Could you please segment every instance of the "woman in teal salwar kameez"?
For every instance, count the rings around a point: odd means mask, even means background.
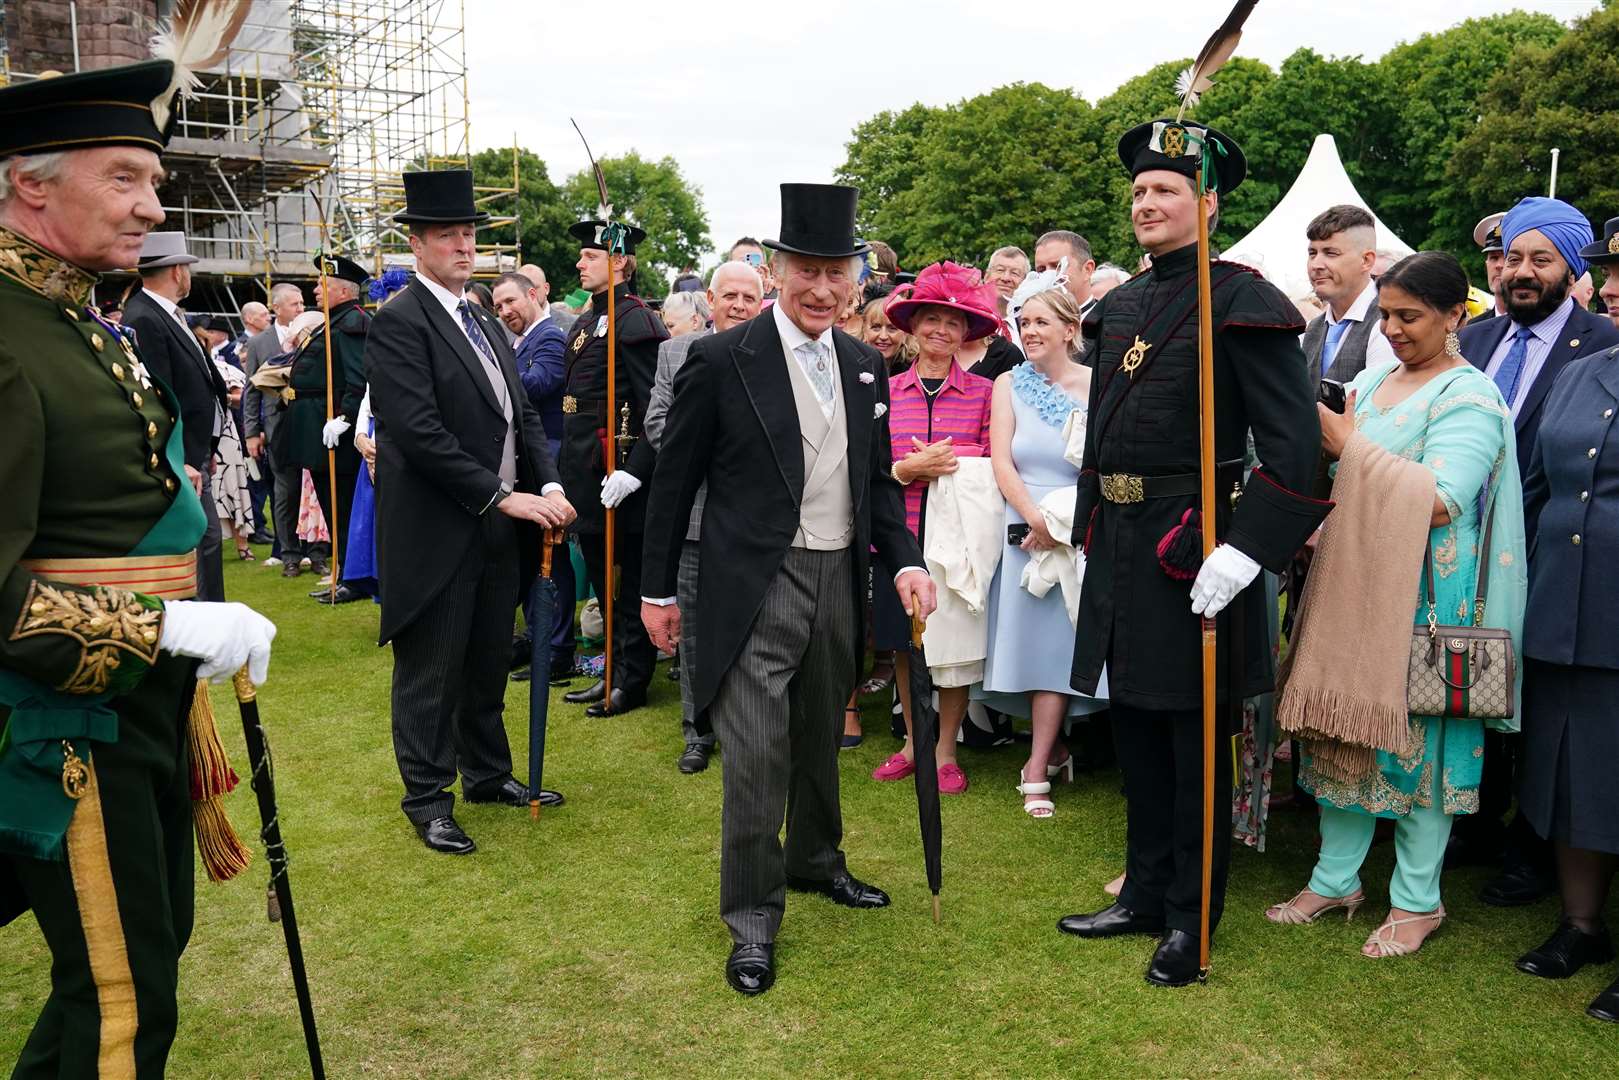
[[[1494,381],[1461,358],[1450,335],[1465,317],[1466,276],[1453,258],[1426,252],[1399,263],[1383,277],[1378,294],[1384,329],[1399,362],[1366,369],[1353,382],[1349,409],[1343,417],[1322,409],[1323,447],[1336,458],[1353,428],[1391,453],[1428,467],[1437,486],[1429,541],[1440,624],[1472,623],[1486,499],[1493,518],[1485,625],[1508,628],[1519,643],[1527,588],[1521,489],[1510,413]],[[1483,760],[1483,720],[1412,715],[1406,752],[1377,751],[1377,769],[1354,783],[1332,779],[1306,758],[1300,781],[1320,803],[1321,849],[1308,889],[1266,914],[1281,924],[1307,922],[1330,910],[1355,910],[1365,899],[1359,875],[1379,817],[1395,820],[1396,866],[1390,885],[1391,913],[1362,949],[1370,957],[1401,955],[1414,951],[1445,917],[1439,887],[1444,852],[1455,815],[1476,812]],[[1426,584],[1412,602],[1414,623],[1428,622]]]

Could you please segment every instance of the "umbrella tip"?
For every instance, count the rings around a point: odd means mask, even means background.
[[[529,804],[531,821],[539,820],[540,812],[540,804],[537,800],[530,800]]]

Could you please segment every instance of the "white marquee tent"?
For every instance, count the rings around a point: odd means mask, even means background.
[[[1313,218],[1332,205],[1351,204],[1372,210],[1355,188],[1343,166],[1332,134],[1318,134],[1309,156],[1297,179],[1268,216],[1251,232],[1221,253],[1227,260],[1251,265],[1293,299],[1309,295],[1311,290],[1306,267],[1307,251],[1306,227]],[[1377,248],[1402,257],[1413,251],[1380,220],[1376,220]]]

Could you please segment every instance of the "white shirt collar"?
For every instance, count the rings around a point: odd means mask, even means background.
[[[782,309],[779,303],[770,306],[779,333],[788,352],[795,353],[800,346],[813,340],[822,342],[830,354],[835,354],[832,336],[832,332],[830,327],[816,338],[812,338],[791,321]]]
[[[178,317],[178,306],[175,302],[164,296],[149,289],[143,288],[144,293],[158,303],[163,310],[172,317]]]
[[[1376,281],[1369,281],[1362,292],[1350,306],[1341,320],[1332,318],[1330,303],[1325,309],[1325,317],[1328,325],[1335,325],[1340,321],[1346,320],[1358,322],[1365,320],[1376,299],[1377,291]]]
[[[415,274],[416,279],[423,283],[450,315],[459,318],[458,309],[464,298],[462,294],[453,293],[442,285],[429,279],[418,270]]]
[[[293,333],[291,324],[283,325],[278,321],[273,321],[272,325],[275,331],[279,343],[284,347],[291,338]]]

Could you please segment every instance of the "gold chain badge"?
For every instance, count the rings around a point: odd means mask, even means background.
[[[64,758],[61,781],[64,792],[71,798],[75,800],[81,799],[87,791],[89,782],[89,770],[87,765],[76,753],[71,743],[64,739],[62,743]]]
[[[1146,353],[1153,346],[1145,342],[1137,335],[1133,344],[1130,349],[1126,351],[1121,361],[1121,368],[1132,378],[1145,359]]]

